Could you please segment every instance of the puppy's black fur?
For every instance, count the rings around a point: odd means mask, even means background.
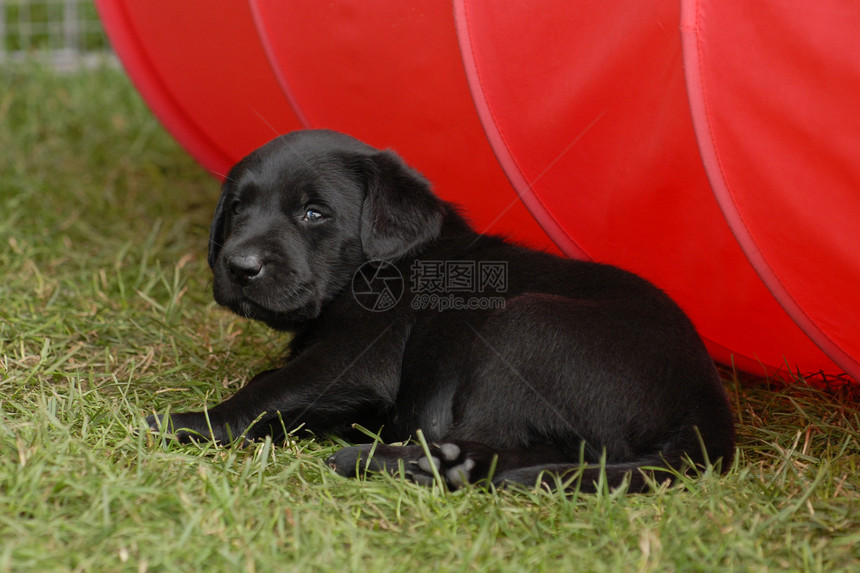
[[[631,490],[648,489],[641,467],[683,468],[685,459],[700,464],[722,460],[722,469],[732,460],[734,441],[732,414],[714,366],[690,321],[668,296],[641,278],[613,266],[559,258],[513,245],[500,238],[476,234],[451,205],[435,198],[427,181],[390,151],[379,151],[348,136],[328,131],[302,131],[279,137],[246,157],[229,172],[212,222],[209,255],[216,301],[245,317],[261,320],[276,329],[296,332],[285,367],[260,373],[228,400],[207,411],[148,418],[151,428],[169,427],[184,441],[194,435],[224,442],[241,435],[250,440],[283,428],[303,427],[318,432],[346,431],[353,423],[381,431],[386,442],[407,442],[420,429],[431,444],[428,458],[422,445],[385,446],[354,446],[339,451],[328,462],[339,474],[353,476],[364,471],[403,469],[409,478],[422,483],[439,474],[452,487],[482,480],[531,485],[571,474],[582,475],[581,488],[592,489],[601,464],[611,486],[629,476]],[[493,292],[472,295],[505,297],[501,308],[446,310],[419,307],[410,280],[422,264],[503,263],[507,284]],[[405,282],[403,296],[392,308],[367,310],[351,288],[357,270],[369,261],[389,261]]]

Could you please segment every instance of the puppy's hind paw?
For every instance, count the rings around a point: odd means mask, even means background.
[[[430,457],[422,456],[415,462],[411,462],[424,474],[416,473],[416,475],[432,479],[437,472],[450,488],[455,489],[465,486],[473,481],[473,471],[476,466],[476,462],[465,454],[460,446],[454,443],[432,444],[429,449],[431,453]]]
[[[405,478],[422,485],[430,485],[434,482],[436,474],[453,490],[475,481],[476,462],[455,442],[429,445],[429,458],[421,445],[389,446],[385,444],[352,446],[341,449],[327,460],[328,465],[338,474],[345,477],[362,476],[369,472],[384,472],[395,474],[402,468]]]

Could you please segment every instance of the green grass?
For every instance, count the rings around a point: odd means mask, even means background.
[[[339,479],[321,462],[338,444],[326,437],[235,449],[164,444],[139,431],[149,411],[210,406],[235,391],[253,372],[276,364],[287,339],[222,311],[212,304],[206,258],[207,225],[219,190],[216,181],[193,163],[158,125],[120,72],[107,69],[62,76],[29,67],[0,67],[0,409],[0,571],[234,571],[848,571],[860,567],[860,418],[857,399],[847,390],[827,394],[800,383],[783,388],[726,377],[739,420],[739,455],[726,477],[706,476],[644,496],[610,492],[573,498],[542,492],[485,492],[469,489],[452,493],[418,487],[388,476],[361,481]]]

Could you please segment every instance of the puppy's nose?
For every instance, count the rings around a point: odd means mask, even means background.
[[[246,284],[261,274],[263,267],[262,258],[257,255],[253,254],[241,256],[239,255],[234,255],[228,258],[227,264],[229,272],[234,279],[241,284]]]

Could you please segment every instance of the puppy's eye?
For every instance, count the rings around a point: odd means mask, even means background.
[[[242,206],[239,200],[234,200],[231,204],[230,211],[235,215],[239,214],[242,210]]]
[[[309,222],[318,222],[324,219],[326,217],[321,212],[317,210],[312,208],[308,208],[303,216],[303,220]]]

